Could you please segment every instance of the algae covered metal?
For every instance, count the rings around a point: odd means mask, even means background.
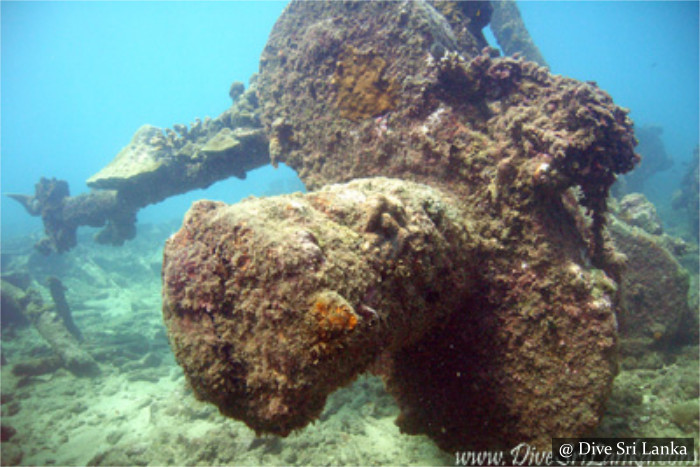
[[[173,350],[198,398],[217,404],[222,413],[242,420],[257,431],[284,435],[311,422],[319,415],[327,395],[366,370],[380,374],[402,410],[397,422],[404,432],[427,434],[445,449],[503,448],[522,441],[546,449],[552,436],[576,436],[588,433],[598,424],[617,369],[615,308],[623,258],[614,251],[604,230],[608,191],[617,175],[631,170],[638,161],[630,118],[596,85],[549,74],[548,69],[522,59],[493,57],[466,28],[458,28],[427,2],[292,2],[278,21],[263,53],[257,90],[272,163],[288,163],[315,193],[244,201],[234,206],[200,201],[189,211],[183,226],[165,245],[163,274],[163,311]]]

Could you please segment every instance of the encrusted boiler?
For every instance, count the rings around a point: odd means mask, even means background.
[[[597,426],[616,371],[616,290],[622,265],[604,230],[607,195],[617,175],[631,170],[638,160],[630,118],[596,85],[549,74],[547,69],[521,59],[493,57],[488,49],[481,52],[469,30],[457,30],[430,4],[423,2],[292,2],[277,22],[262,57],[258,91],[271,161],[290,164],[314,193],[247,200],[232,206],[204,201],[193,205],[182,227],[166,244],[163,272],[163,311],[173,350],[197,396],[217,405],[222,413],[242,420],[257,431],[285,435],[317,418],[329,393],[368,370],[381,374],[402,410],[397,424],[408,433],[426,433],[445,449],[511,447],[523,441],[545,449],[553,436],[582,436]]]

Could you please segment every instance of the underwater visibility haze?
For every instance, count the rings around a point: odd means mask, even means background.
[[[247,82],[258,67],[259,56],[272,26],[285,6],[283,2],[25,2],[2,2],[2,9],[2,180],[3,192],[29,192],[41,176],[68,180],[72,195],[87,191],[85,180],[109,162],[130,139],[132,135],[144,122],[164,127],[180,122],[188,123],[197,117],[216,116],[231,104],[227,93],[233,81]],[[41,227],[36,219],[26,216],[19,204],[3,202],[2,237],[25,235]],[[283,183],[289,173],[278,171],[263,176],[246,189],[235,183],[210,195],[231,202],[256,191],[255,185],[264,185],[263,193],[273,180]],[[146,222],[151,214],[158,220],[180,218],[191,202],[206,195],[194,194],[185,199],[166,203],[145,213]]]
[[[512,463],[516,445],[541,454],[555,436],[680,437],[699,439],[698,284],[699,3],[695,1],[593,2],[0,2],[0,141],[2,308],[1,465],[154,465],[311,464],[454,465],[459,453],[486,452]]]

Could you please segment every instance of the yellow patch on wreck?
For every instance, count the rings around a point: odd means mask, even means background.
[[[355,121],[383,114],[396,106],[398,87],[395,80],[384,76],[387,66],[386,60],[371,52],[361,52],[351,46],[347,46],[336,65],[336,71],[331,81],[337,86],[338,91],[336,99],[336,103],[342,117]]]

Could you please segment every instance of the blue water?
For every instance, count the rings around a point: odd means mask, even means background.
[[[631,116],[637,126],[652,124],[663,127],[663,140],[668,153],[674,158],[674,167],[655,177],[654,183],[647,183],[647,196],[656,204],[667,205],[685,169],[684,162],[689,160],[698,142],[699,62],[698,31],[699,13],[697,1],[538,2],[519,2],[521,13],[532,36],[553,72],[581,80],[594,80],[603,89],[610,93],[616,103],[631,110]]]
[[[42,175],[68,180],[72,195],[87,191],[84,181],[107,164],[130,139],[134,131],[145,123],[166,127],[221,113],[229,106],[228,89],[232,80],[246,81],[258,68],[258,59],[270,30],[287,2],[2,2],[1,191],[32,193],[34,184]],[[649,190],[655,203],[667,203],[698,140],[698,2],[520,2],[520,9],[532,35],[554,73],[597,82],[621,105],[630,108],[637,124],[657,124],[664,128],[663,140],[676,163]],[[140,211],[139,221],[181,218],[192,200],[206,197],[233,202],[250,193],[265,194],[280,186],[299,187],[290,170],[265,168],[251,174],[245,182],[234,179],[221,182],[207,190],[184,195]],[[41,229],[40,220],[28,216],[15,202],[2,198],[2,237],[22,235]]]
[[[20,192],[33,194],[35,184],[42,175],[68,180],[72,195],[88,191],[84,181],[111,161],[141,125],[147,123],[161,127],[169,127],[176,123],[190,124],[196,117],[217,116],[230,106],[229,86],[235,80],[247,83],[250,76],[258,70],[258,61],[268,35],[287,2],[1,2],[2,27],[2,116],[2,193]],[[291,170],[284,171],[267,168],[250,175],[245,182],[233,179],[218,183],[205,192],[190,193],[140,211],[139,221],[181,218],[194,199],[208,198],[234,202],[251,193],[263,194],[271,184],[292,176]],[[2,237],[19,235],[42,228],[40,220],[29,216],[14,201],[4,198],[2,202]]]

